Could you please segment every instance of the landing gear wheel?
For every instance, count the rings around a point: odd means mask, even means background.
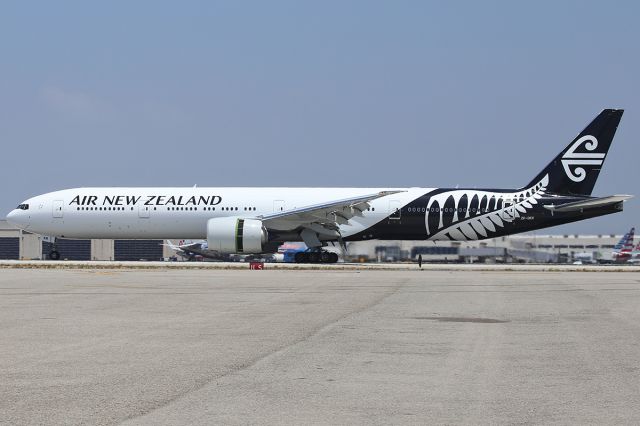
[[[338,256],[336,253],[325,251],[313,251],[309,252],[300,252],[295,254],[294,259],[295,263],[336,263],[338,260]]]
[[[58,251],[54,250],[52,250],[49,254],[49,259],[52,260],[59,260],[60,258],[60,254]]]

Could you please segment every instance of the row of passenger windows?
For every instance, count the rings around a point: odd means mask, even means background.
[[[407,208],[408,212],[428,212],[426,211],[434,212],[454,213],[457,210],[454,208],[447,208],[431,207],[430,209],[424,208],[420,208],[412,207],[414,208],[409,207],[411,208]],[[463,213],[469,211],[473,213],[479,212],[482,213],[487,213],[491,210],[484,208],[486,209],[474,208],[458,208],[457,211]]]
[[[126,207],[77,207],[77,211],[90,211],[124,211]],[[197,211],[199,207],[167,207],[167,210],[176,211],[174,210],[185,211]],[[240,209],[237,207],[221,207],[220,210],[223,211],[237,211]],[[244,207],[244,211],[256,211],[256,207]],[[203,210],[206,211],[214,211],[217,209],[214,207],[204,207]],[[135,209],[131,206],[130,210],[132,211]],[[153,207],[153,210],[157,210],[157,207]]]
[[[125,207],[77,207],[77,210],[124,211]],[[198,207],[167,207],[167,211],[197,211]],[[428,210],[431,212],[438,212],[451,213],[455,212],[456,208],[435,208],[433,207]],[[478,209],[474,208],[470,209],[464,208],[457,208],[460,213],[466,212],[468,210],[475,214],[477,212],[486,213],[490,211],[487,209]],[[408,212],[426,212],[428,208],[421,208],[407,208]],[[239,207],[221,207],[220,211],[238,211]],[[244,211],[256,211],[256,207],[243,207]],[[203,211],[215,211],[216,207],[204,207]],[[375,211],[375,208],[370,208],[366,210]],[[129,210],[135,210],[132,206]],[[155,206],[152,210],[158,210]]]
[[[167,207],[167,210],[172,210],[170,211],[178,210],[182,211],[183,210],[193,210],[197,211],[199,209],[196,207]],[[237,207],[220,207],[221,212],[222,211],[237,211],[240,209]],[[206,211],[215,211],[217,207],[204,207],[203,210]],[[257,207],[244,207],[244,211],[255,211]]]
[[[123,211],[126,209],[123,207],[77,207],[77,210],[87,210],[95,211],[93,210],[108,211]],[[133,207],[131,207],[131,210],[133,210]]]

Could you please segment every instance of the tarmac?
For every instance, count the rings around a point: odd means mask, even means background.
[[[640,273],[633,269],[584,272],[504,269],[436,269],[374,270],[363,269],[283,270],[177,269],[67,267],[58,269],[6,266],[0,270],[0,424],[131,424],[135,425],[232,424],[640,424]]]
[[[531,272],[554,271],[598,272],[640,272],[640,263],[586,264],[568,264],[498,263],[426,263],[420,266],[415,262],[381,263],[349,263],[321,264],[305,264],[266,262],[261,267],[268,270],[323,270],[346,271],[352,270],[371,271],[378,270],[395,271],[412,270],[447,271],[512,271]],[[218,262],[200,261],[194,262],[180,261],[176,262],[160,261],[76,261],[62,260],[58,261],[44,260],[0,260],[0,269],[110,269],[167,270],[183,269],[187,270],[202,269],[210,270],[221,269],[245,270],[249,269],[251,262]]]

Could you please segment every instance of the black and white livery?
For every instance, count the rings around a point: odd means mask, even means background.
[[[321,248],[329,243],[375,239],[400,240],[475,240],[503,236],[567,223],[621,211],[628,195],[615,195],[597,198],[591,195],[624,110],[606,108],[583,131],[528,184],[519,189],[423,188],[135,188],[75,188],[40,195],[26,200],[6,217],[11,223],[30,232],[61,238],[202,239],[207,241],[208,249],[224,254],[239,253],[274,253],[284,241],[301,241],[320,254],[313,259],[335,258],[322,255]]]

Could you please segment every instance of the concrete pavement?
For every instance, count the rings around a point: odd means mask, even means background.
[[[0,272],[0,421],[7,424],[186,424],[417,424],[434,423],[493,424],[497,423],[578,424],[640,423],[640,274],[615,272],[403,271],[59,270],[6,269]]]

